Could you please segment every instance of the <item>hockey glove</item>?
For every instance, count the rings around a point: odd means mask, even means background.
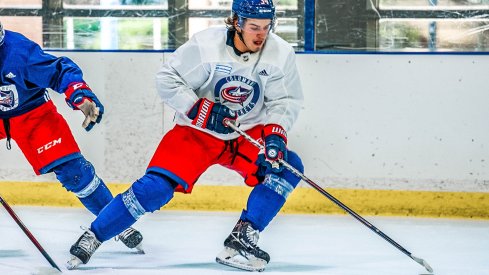
[[[200,98],[192,107],[186,115],[192,120],[192,124],[198,127],[208,129],[215,132],[222,134],[228,134],[234,132],[234,130],[227,126],[225,122],[229,120],[230,121],[235,121],[238,115],[227,107],[219,103],[215,103],[206,98]]]
[[[86,131],[90,131],[96,123],[100,123],[102,116],[104,112],[104,107],[93,92],[91,90],[86,83],[80,82],[78,83],[71,83],[65,93],[67,103],[72,109],[77,110],[81,110],[85,116],[82,126]]]
[[[259,154],[258,159],[256,163],[261,169],[265,169],[267,172],[278,173],[282,171],[284,167],[281,165],[279,165],[279,158],[287,162],[287,141],[286,132],[280,125],[274,124],[268,124],[263,128],[262,133],[262,138],[264,141],[264,152]]]

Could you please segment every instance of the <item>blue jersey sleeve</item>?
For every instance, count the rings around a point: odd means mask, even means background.
[[[84,83],[82,70],[70,59],[66,57],[57,57],[43,51],[39,45],[19,33],[6,30],[4,42],[0,47],[0,118],[7,118],[17,116],[25,113],[43,104],[49,100],[47,87],[59,93],[66,93],[68,87],[83,87],[88,86]]]
[[[33,44],[29,52],[27,76],[26,78],[31,82],[39,87],[50,88],[59,93],[64,93],[70,83],[77,82],[84,82],[82,70],[70,59],[66,57],[56,57],[43,51],[37,44],[33,43]]]

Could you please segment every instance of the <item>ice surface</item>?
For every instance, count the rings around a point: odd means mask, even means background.
[[[88,263],[78,270],[68,271],[64,265],[69,258],[69,248],[83,232],[78,226],[88,226],[93,218],[86,210],[75,208],[26,207],[13,207],[17,214],[65,274],[184,274],[188,275],[231,274],[248,273],[214,263],[214,259],[222,248],[222,243],[239,217],[239,213],[162,211],[144,216],[135,226],[144,234],[145,255],[132,254],[122,243],[111,240],[103,244]],[[261,235],[259,246],[271,254],[271,261],[264,274],[329,274],[333,275],[404,274],[427,274],[424,268],[364,226],[349,216],[311,215],[279,215]],[[409,251],[427,261],[434,268],[434,274],[489,274],[489,221],[382,217],[365,217],[373,224]],[[46,261],[5,210],[0,210],[0,231],[3,238],[0,245],[0,274],[54,274]]]

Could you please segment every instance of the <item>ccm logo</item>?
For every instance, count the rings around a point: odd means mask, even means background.
[[[84,83],[79,83],[75,84],[72,86],[73,90],[77,90],[78,89],[84,85]]]
[[[62,138],[58,138],[60,139],[54,140],[48,143],[37,149],[38,154],[40,154],[45,151],[48,150],[53,147],[62,142]]]

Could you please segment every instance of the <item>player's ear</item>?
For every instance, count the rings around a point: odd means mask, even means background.
[[[235,29],[239,32],[241,32],[241,29],[238,23],[238,20],[234,20],[233,23]]]

